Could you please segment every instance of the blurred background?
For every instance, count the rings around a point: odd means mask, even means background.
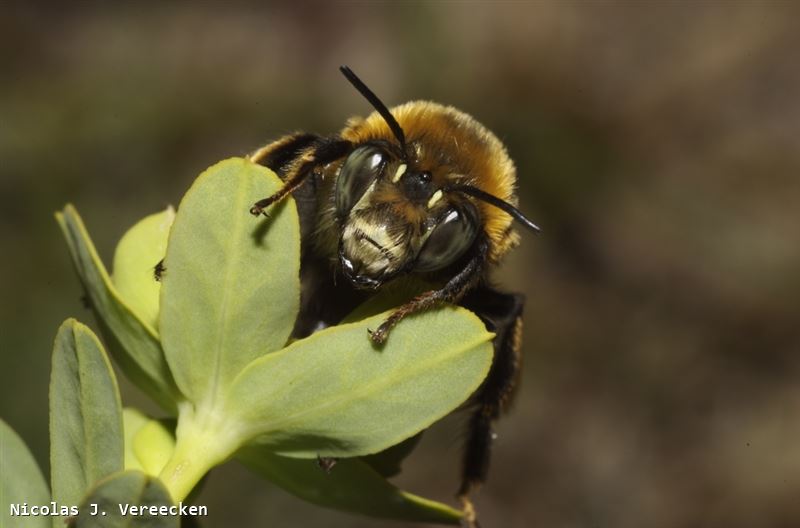
[[[368,105],[337,72],[339,64],[348,64],[390,105],[420,98],[452,104],[470,113],[499,135],[518,165],[522,209],[544,228],[539,236],[527,234],[496,275],[502,288],[526,292],[525,369],[516,406],[499,425],[491,478],[476,498],[484,527],[784,527],[800,525],[800,106],[800,8],[791,2],[588,2],[295,3],[282,7],[247,2],[138,6],[79,4],[68,11],[6,2],[0,8],[0,237],[2,248],[0,316],[0,415],[24,437],[47,469],[47,386],[52,339],[61,320],[71,315],[93,324],[52,214],[69,201],[77,206],[107,264],[117,239],[139,218],[176,202],[197,174],[220,159],[243,154],[294,129],[335,134],[349,115],[368,113]],[[251,526],[401,527],[309,506],[233,464],[214,470],[199,500],[210,507],[204,527]],[[454,416],[430,430],[396,482],[411,491],[453,503],[464,416]],[[151,409],[138,391],[125,384],[123,401]]]

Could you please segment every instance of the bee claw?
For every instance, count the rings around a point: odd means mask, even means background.
[[[382,345],[385,343],[387,336],[386,330],[382,324],[377,330],[368,329],[368,334],[371,341],[376,345]]]
[[[474,506],[474,505],[467,495],[462,495],[458,497],[462,505],[463,518],[462,519],[462,526],[465,528],[480,528],[481,525],[478,521]]]
[[[266,218],[269,219],[270,217],[269,213],[261,207],[257,205],[251,206],[250,213],[253,215],[257,217],[261,215],[262,215]]]

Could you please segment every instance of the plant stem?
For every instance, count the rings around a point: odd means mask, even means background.
[[[231,457],[241,445],[237,429],[219,418],[219,414],[201,406],[196,410],[192,404],[186,403],[179,407],[178,425],[176,432],[176,446],[171,457],[162,470],[159,477],[169,491],[175,503],[182,502],[208,471]]]

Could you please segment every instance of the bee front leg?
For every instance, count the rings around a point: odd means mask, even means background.
[[[286,179],[282,187],[272,195],[256,202],[250,209],[250,213],[255,216],[263,214],[265,209],[271,205],[278,202],[300,186],[318,163],[313,151],[310,149],[300,157],[301,162],[297,169],[288,174]]]
[[[470,528],[478,526],[475,511],[470,496],[486,479],[490,463],[491,445],[495,437],[492,425],[509,407],[514,395],[522,365],[521,345],[522,315],[524,300],[523,295],[502,293],[487,287],[480,287],[470,292],[463,300],[462,305],[476,313],[496,335],[493,342],[495,350],[492,365],[488,375],[471,402],[474,407],[468,424],[467,437],[462,464],[462,480],[458,493],[465,515],[465,520]]]
[[[283,177],[292,162],[297,159],[301,152],[314,144],[321,139],[319,135],[304,133],[301,132],[285,136],[262,147],[246,157],[251,161],[263,165],[271,169]]]
[[[279,172],[284,182],[283,186],[272,195],[256,202],[250,209],[251,214],[257,216],[263,213],[266,208],[279,201],[302,185],[315,167],[326,164],[342,157],[352,148],[352,144],[348,141],[336,138],[332,139],[321,138],[314,136],[301,134],[280,140],[259,150],[249,157],[251,161],[261,163]]]

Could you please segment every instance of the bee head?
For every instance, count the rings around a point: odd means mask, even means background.
[[[474,182],[495,178],[499,190],[510,196],[513,186],[513,165],[499,140],[471,118],[453,109],[429,103],[410,103],[399,109],[412,128],[407,131],[382,101],[348,68],[343,66],[341,72],[372,105],[388,129],[388,134],[373,125],[349,125],[341,137],[357,146],[346,158],[339,168],[335,188],[335,210],[340,229],[338,256],[342,270],[354,285],[364,288],[377,288],[400,273],[436,273],[454,265],[473,245],[482,229],[491,237],[514,241],[507,233],[508,220],[499,217],[498,210],[534,230],[539,229],[508,201],[476,186]],[[481,161],[461,166],[452,162],[457,158]],[[511,245],[499,244],[498,254]],[[479,212],[478,202],[482,202],[483,213]],[[430,148],[421,148],[426,141]]]
[[[336,215],[340,225],[339,260],[345,274],[357,287],[376,288],[397,274],[412,272],[426,273],[441,270],[452,264],[468,250],[475,240],[480,226],[477,210],[470,201],[445,194],[441,188],[437,188],[431,172],[410,167],[404,158],[396,154],[390,146],[375,143],[359,146],[344,161],[337,177],[335,195]]]

